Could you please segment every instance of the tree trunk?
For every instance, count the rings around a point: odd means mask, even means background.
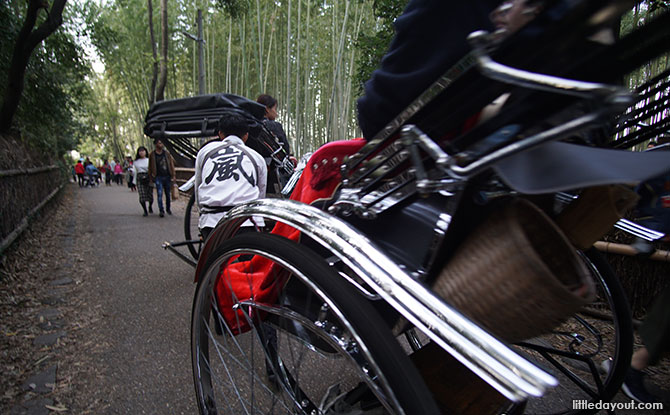
[[[153,67],[152,78],[150,87],[149,104],[150,107],[155,101],[156,97],[156,86],[158,75],[158,60],[156,44],[154,28],[153,23],[153,13],[152,0],[147,0],[149,26],[151,47],[152,47]]]
[[[167,0],[161,0],[161,33],[162,37],[161,48],[160,75],[159,81],[156,93],[156,101],[160,101],[164,100],[164,93],[167,82],[168,39],[168,21]]]
[[[7,83],[2,108],[0,112],[0,134],[9,131],[23,91],[25,73],[30,57],[35,47],[55,31],[62,23],[62,15],[66,0],[54,0],[51,8],[46,19],[37,29],[33,31],[39,10],[46,7],[41,0],[30,0],[24,23],[18,35],[8,73]]]

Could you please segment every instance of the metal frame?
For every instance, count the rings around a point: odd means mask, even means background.
[[[347,223],[312,206],[290,200],[262,199],[233,207],[221,220],[205,244],[196,271],[196,278],[203,272],[204,260],[215,247],[233,235],[244,221],[253,216],[279,221],[297,229],[333,253],[374,291],[409,321],[468,368],[510,400],[519,402],[533,396],[541,396],[548,388],[558,385],[554,377],[539,369],[450,306],[428,288],[415,280],[382,252],[375,244]]]

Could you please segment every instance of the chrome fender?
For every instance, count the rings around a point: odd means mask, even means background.
[[[427,287],[412,278],[378,248],[375,243],[342,220],[310,205],[287,199],[261,199],[234,207],[220,221],[203,247],[196,271],[196,281],[204,267],[204,263],[213,250],[224,241],[233,236],[241,224],[252,216],[262,217],[284,223],[297,229],[328,249],[362,279],[373,290],[408,320],[446,351],[507,398],[518,403],[530,397],[543,395],[547,388],[557,385],[557,380],[522,357],[446,303]]]

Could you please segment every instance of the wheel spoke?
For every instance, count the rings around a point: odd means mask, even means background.
[[[293,400],[296,407],[301,407],[304,399],[299,397],[305,394],[299,389],[297,380],[293,381],[280,372],[283,381],[281,383],[283,389],[295,384],[295,389],[291,390],[286,390]],[[241,346],[224,320],[216,304],[213,304],[213,309],[217,318],[222,326],[226,328],[227,333],[234,343],[239,352],[244,355]],[[241,306],[247,306],[250,311],[256,303],[247,301],[240,301],[233,293],[233,299],[236,305]],[[240,313],[244,316],[246,323],[253,327],[255,325],[250,316],[251,312],[247,313]],[[247,359],[248,365],[247,369],[253,374],[255,366],[253,362]],[[251,381],[252,403],[255,390],[252,386],[257,375],[252,375]],[[240,325],[239,313],[235,313],[236,317],[236,324]],[[261,380],[261,384],[268,392],[272,393]],[[267,350],[263,347],[266,358],[270,358]],[[233,292],[232,288],[232,284],[228,282],[229,289]],[[252,349],[252,360],[255,355]],[[281,403],[288,409],[285,402]],[[293,353],[293,348],[288,349]],[[257,337],[259,332],[255,331]],[[255,342],[252,341],[252,347]],[[238,364],[242,365],[240,361]],[[300,367],[299,365],[293,367]]]
[[[223,338],[229,339],[234,343],[235,347],[242,356],[246,356],[242,347],[219,312],[217,305],[212,306],[216,318],[221,326],[226,328],[226,334]],[[222,348],[230,359],[234,361],[241,369],[248,370],[255,380],[259,378],[254,369],[255,367],[253,363],[247,359],[246,365],[235,357],[227,348]],[[261,379],[259,383],[263,389],[272,395],[273,393],[265,384]],[[220,346],[220,344],[214,339],[212,339],[216,346]],[[282,403],[288,411],[289,407],[283,401]],[[263,350],[268,358],[267,351]],[[251,344],[254,343],[252,338]],[[219,347],[217,347],[217,351],[219,351]]]
[[[213,378],[218,381],[218,376],[216,376],[214,372],[213,372],[209,363],[209,359],[205,355],[201,353],[201,358],[205,363],[209,373],[211,377],[215,377]],[[226,394],[223,394],[223,398],[227,405],[230,412],[232,413],[233,410],[228,399]],[[224,383],[219,381],[218,384],[222,384]]]
[[[237,387],[234,386],[235,384],[233,377],[229,369],[229,367],[225,360],[221,354],[221,349],[218,344],[215,340],[212,342],[214,345],[216,350],[219,357],[220,361],[223,365],[231,385],[234,391],[237,396],[241,406],[243,407],[246,414],[249,414],[249,412],[244,404],[244,400],[241,396]],[[206,321],[203,321],[204,325],[205,325],[211,339],[213,340],[213,335],[209,326]],[[212,374],[211,367],[210,368],[210,374]],[[252,372],[254,370],[249,370]]]
[[[222,346],[214,337],[214,335],[205,321],[204,323],[210,336],[210,340],[215,347],[221,361],[225,366],[227,374],[231,374],[229,367],[225,362],[221,352],[225,353],[227,358],[236,363],[240,370],[246,370],[257,380],[259,385],[268,393],[272,395],[273,391],[265,385],[265,384],[255,371],[254,366],[246,365],[232,354],[227,348]],[[286,410],[290,410],[289,406],[282,402],[282,404]],[[229,376],[230,384],[234,384],[232,376]],[[235,390],[238,397],[240,397],[239,391]],[[224,338],[229,336],[224,336]]]
[[[192,345],[196,394],[201,413],[260,414],[305,414],[331,412],[346,408],[345,413],[375,414],[383,406],[391,413],[406,413],[437,414],[437,408],[421,378],[381,318],[366,300],[342,282],[324,260],[309,250],[293,242],[268,234],[256,233],[236,236],[222,243],[206,261],[194,302],[192,326]],[[265,293],[265,282],[283,283],[279,298],[271,297],[257,301],[257,295]],[[393,373],[393,383],[387,382],[388,377],[376,377],[382,373]],[[397,399],[400,394],[407,409],[403,410]],[[368,385],[363,389],[371,392],[359,393],[360,385]],[[267,275],[266,269],[271,269],[274,275]],[[269,279],[257,282],[256,277]]]

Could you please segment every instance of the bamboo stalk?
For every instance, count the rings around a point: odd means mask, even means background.
[[[270,65],[270,57],[272,53],[272,48],[274,35],[274,31],[276,15],[276,10],[272,16],[270,20],[270,36],[268,48],[266,56],[266,65],[265,63],[266,70],[264,76],[262,87],[262,91],[267,91],[267,84]]]
[[[225,83],[226,81],[225,88],[226,92],[231,92],[232,82],[232,77],[231,73],[232,69],[232,50],[231,52],[232,44],[232,18],[233,17],[229,18],[228,35],[228,44],[226,62],[226,78]]]
[[[301,55],[302,39],[302,25],[298,23],[296,50],[295,79],[295,88],[294,101],[295,99],[294,110],[295,116],[292,117],[294,125],[293,132],[289,137],[295,137],[299,132],[301,119],[300,92]],[[299,0],[298,5],[297,16],[298,22],[302,22],[301,12],[302,13],[301,1]]]
[[[261,13],[261,8],[260,1],[256,0],[256,5],[257,29],[257,33],[258,39],[257,46],[256,50],[258,54],[259,80],[259,89],[263,88],[264,70],[263,63],[264,37],[261,33],[262,29],[260,13]]]
[[[307,126],[312,124],[315,110],[314,103],[310,101],[309,88],[311,65],[310,58],[311,48],[310,50],[311,43],[307,41],[304,61],[303,98],[303,113],[301,130],[298,135],[294,137],[293,148],[294,148],[294,152],[299,158],[305,152],[304,148],[306,147],[307,138],[311,136],[311,131],[308,131]],[[307,0],[306,34],[305,35],[308,40],[311,36],[311,0]]]
[[[594,245],[595,248],[602,252],[623,255],[630,256],[634,256],[638,255],[638,251],[629,245],[608,242],[602,241],[597,241]],[[647,258],[658,261],[670,262],[670,251],[657,250]]]
[[[286,113],[290,116],[292,108],[291,101],[291,32],[291,0],[288,0],[287,30],[287,34],[286,39],[287,39],[286,48],[286,72],[285,76],[286,82],[285,93],[285,97],[284,99],[286,107]],[[290,128],[290,124],[286,124],[286,133],[291,136]]]

